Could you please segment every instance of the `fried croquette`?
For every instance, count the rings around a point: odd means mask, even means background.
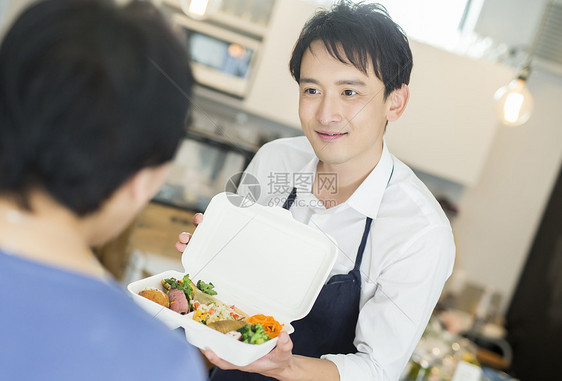
[[[139,292],[139,295],[144,297],[157,303],[167,308],[170,306],[169,299],[168,295],[161,291],[156,289],[146,289]]]

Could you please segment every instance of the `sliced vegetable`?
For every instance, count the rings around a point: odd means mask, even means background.
[[[203,292],[209,295],[217,295],[217,293],[214,289],[214,284],[213,286],[212,282],[208,283],[208,284],[201,280],[200,279],[197,283],[197,288]]]
[[[271,316],[266,316],[262,314],[257,314],[259,315],[254,315],[247,319],[248,323],[253,324],[258,324],[262,325],[264,329],[266,334],[272,339],[278,336],[283,326],[279,323]]]

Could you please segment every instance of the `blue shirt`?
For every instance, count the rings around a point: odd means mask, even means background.
[[[138,307],[119,285],[109,280],[105,282],[86,276],[45,265],[0,251],[0,380],[105,380],[206,380],[206,373],[199,352],[182,337],[151,317]]]

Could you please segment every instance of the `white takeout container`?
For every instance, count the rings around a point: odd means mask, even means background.
[[[244,366],[262,357],[275,347],[277,338],[258,345],[243,343],[210,328],[192,319],[193,313],[182,315],[138,295],[139,291],[148,288],[164,289],[159,282],[163,279],[174,277],[179,280],[187,273],[195,284],[199,280],[213,283],[217,292],[216,297],[228,305],[235,305],[250,316],[257,314],[271,315],[284,326],[283,330],[291,334],[294,330],[290,323],[307,315],[311,309],[335,262],[338,251],[335,241],[324,233],[294,220],[290,212],[278,207],[267,207],[256,204],[246,207],[234,206],[242,203],[241,197],[230,193],[221,193],[214,197],[206,210],[203,222],[198,226],[182,256],[185,273],[170,270],[129,284],[128,289],[133,295],[134,300],[147,311],[172,328],[183,327],[188,341],[201,349],[210,349],[223,359],[239,366]]]

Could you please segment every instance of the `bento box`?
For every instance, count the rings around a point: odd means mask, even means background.
[[[171,328],[183,327],[188,341],[200,349],[210,349],[223,359],[239,366],[244,366],[262,357],[276,346],[277,337],[260,344],[247,344],[217,331],[193,319],[193,312],[183,315],[138,295],[141,290],[152,288],[163,290],[160,280],[172,277],[180,280],[186,273],[195,284],[200,280],[213,283],[217,298],[229,305],[234,305],[249,315],[261,314],[274,317],[289,334],[294,331],[291,322],[302,318],[309,313],[335,262],[338,252],[337,243],[325,233],[294,220],[290,212],[278,207],[268,207],[256,204],[241,208],[240,196],[229,193],[220,193],[212,199],[206,210],[203,222],[198,226],[181,258],[185,273],[171,270],[128,284],[128,289],[136,302],[148,312]]]

